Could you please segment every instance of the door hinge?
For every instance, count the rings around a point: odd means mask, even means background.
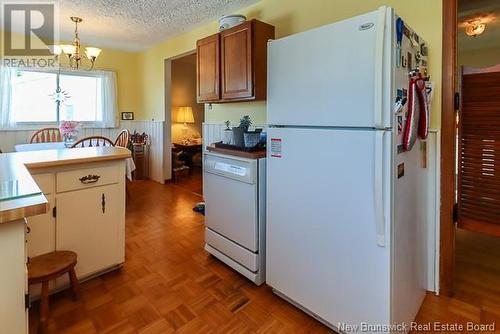
[[[25,309],[29,309],[31,305],[30,304],[30,297],[29,293],[25,293]]]
[[[55,205],[52,210],[52,214],[55,219],[57,215],[57,211]]]
[[[454,100],[454,107],[455,111],[459,111],[460,107],[460,93],[456,92],[458,93],[455,93]]]
[[[455,203],[453,207],[453,224],[457,223],[458,221],[458,203]]]

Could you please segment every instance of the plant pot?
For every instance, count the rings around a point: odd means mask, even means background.
[[[233,135],[233,131],[229,129],[225,129],[223,133],[223,143],[226,144],[232,144]]]
[[[261,132],[254,131],[256,132],[248,132],[244,133],[244,143],[246,148],[251,148],[256,146],[260,141],[260,136]]]
[[[244,147],[245,146],[244,139],[244,133],[248,130],[246,129],[237,127],[233,127],[232,132],[233,136],[232,141],[233,145],[240,147]]]

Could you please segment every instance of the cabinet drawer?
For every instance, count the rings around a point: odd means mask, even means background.
[[[44,194],[50,194],[54,192],[54,178],[53,174],[47,173],[45,174],[38,174],[32,175],[33,179]]]
[[[116,167],[110,166],[112,167],[102,167],[76,170],[57,173],[57,191],[58,193],[67,191],[83,189],[92,187],[105,185],[119,182],[120,178],[125,178],[125,175],[118,175],[121,174],[116,172],[120,170]]]

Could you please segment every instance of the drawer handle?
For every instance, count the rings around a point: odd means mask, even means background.
[[[79,178],[79,181],[84,184],[90,184],[98,182],[98,181],[100,178],[100,176],[98,175],[90,175],[89,173],[89,175]]]

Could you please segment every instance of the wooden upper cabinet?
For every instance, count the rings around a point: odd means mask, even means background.
[[[274,27],[266,23],[255,20],[251,20],[217,34],[220,38],[219,42],[220,54],[220,72],[219,70],[220,95],[217,100],[213,99],[201,98],[200,92],[209,92],[212,90],[209,84],[208,75],[199,65],[198,80],[199,102],[231,102],[253,100],[265,100],[267,88],[267,42],[274,38]],[[207,56],[200,52],[200,45],[206,45],[208,39],[214,40],[216,35],[214,35],[198,41],[198,63],[201,64]],[[213,69],[210,73],[214,73]]]
[[[231,29],[221,32],[221,48],[222,52],[221,65],[221,75],[222,99],[227,99],[250,98],[253,96],[253,79],[252,44],[252,21],[241,24]]]
[[[198,102],[211,102],[218,101],[220,97],[220,38],[219,34],[216,34],[197,41],[197,98]]]

